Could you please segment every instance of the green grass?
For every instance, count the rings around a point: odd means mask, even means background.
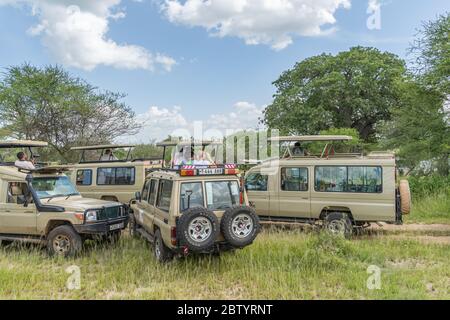
[[[405,223],[437,223],[450,224],[450,191],[448,192],[443,192],[429,195],[416,199],[413,198],[413,203],[412,210],[411,214],[405,217]]]
[[[202,256],[179,259],[167,265],[161,265],[155,262],[148,244],[143,241],[124,237],[117,246],[97,247],[89,243],[83,254],[78,258],[67,260],[48,257],[45,251],[33,246],[23,248],[11,246],[0,249],[0,299],[33,299],[37,298],[52,299],[353,299],[450,299],[450,258],[448,245],[425,244],[408,240],[394,240],[384,236],[365,236],[350,240],[331,238],[325,234],[303,233],[298,230],[283,230],[272,228],[263,231],[253,245],[237,252],[223,254],[219,257]],[[73,264],[81,267],[81,290],[68,290],[65,285],[69,275],[64,271]],[[371,265],[377,265],[382,269],[380,290],[370,290],[366,288],[367,268]]]

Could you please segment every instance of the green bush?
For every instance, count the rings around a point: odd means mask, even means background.
[[[412,197],[417,199],[433,195],[442,194],[440,193],[446,194],[450,193],[450,176],[432,175],[427,176],[411,176],[408,178],[412,194]]]

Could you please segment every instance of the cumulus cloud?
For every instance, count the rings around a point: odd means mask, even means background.
[[[132,141],[142,143],[147,143],[153,140],[161,140],[167,138],[168,135],[177,136],[190,137],[199,133],[195,131],[201,129],[200,133],[205,138],[218,138],[241,130],[254,129],[259,129],[259,120],[265,107],[257,107],[255,104],[247,102],[237,102],[229,112],[213,114],[203,121],[194,121],[186,116],[181,107],[165,108],[164,107],[152,106],[144,113],[137,115],[137,119],[142,126],[142,130],[136,135],[132,137],[124,137],[120,140],[127,141]]]
[[[222,37],[229,36],[235,36],[245,40],[246,44],[252,45],[261,44],[269,45],[276,50],[284,49],[293,42],[292,36],[296,35],[305,36],[318,36],[331,33],[336,29],[331,26],[337,22],[333,14],[340,8],[350,9],[350,0],[187,0],[183,1],[177,0],[165,0],[161,7],[170,22],[193,27],[197,26],[206,28],[211,35]]]
[[[124,18],[126,13],[118,6],[122,0],[101,0],[97,1],[87,0],[72,1],[66,0],[0,0],[0,5],[24,5],[31,9],[31,13],[39,19],[38,24],[29,28],[28,33],[33,36],[40,36],[43,43],[59,63],[87,70],[91,70],[100,65],[112,66],[117,68],[154,70],[157,65],[169,72],[176,63],[173,58],[157,53],[151,53],[143,47],[130,44],[120,44],[107,37],[110,21]]]

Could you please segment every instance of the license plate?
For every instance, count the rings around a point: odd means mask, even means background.
[[[199,169],[199,175],[219,175],[224,173],[223,168],[207,168],[203,169]]]
[[[118,223],[120,224],[115,224],[110,226],[110,231],[112,231],[124,228],[124,223]]]

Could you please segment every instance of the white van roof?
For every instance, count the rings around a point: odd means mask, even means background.
[[[349,141],[353,139],[351,136],[341,135],[305,135],[303,136],[282,136],[272,137],[268,138],[268,141],[291,142],[306,141]]]
[[[3,140],[5,141],[0,141],[0,148],[13,148],[32,147],[47,147],[49,143],[41,141],[21,140]]]

